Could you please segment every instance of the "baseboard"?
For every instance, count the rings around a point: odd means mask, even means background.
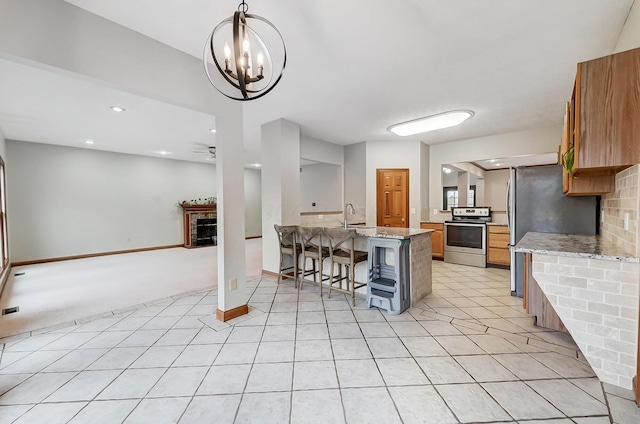
[[[229,310],[223,311],[219,309],[216,310],[216,318],[220,321],[225,322],[238,317],[244,315],[248,313],[248,306],[249,305],[245,304]]]
[[[29,261],[14,262],[10,265],[16,267],[21,266],[62,261],[95,257],[112,255],[157,250],[185,247],[182,243],[176,245],[172,245],[151,247],[117,251],[95,253],[62,257],[41,259]]]
[[[263,238],[262,237],[262,235],[257,235],[259,236],[249,236],[245,237],[246,240],[253,239]]]

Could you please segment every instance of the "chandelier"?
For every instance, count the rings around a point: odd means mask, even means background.
[[[205,47],[203,61],[207,76],[212,85],[221,93],[227,97],[235,100],[246,101],[256,99],[265,95],[275,87],[282,77],[286,63],[286,49],[281,35],[277,28],[267,20],[257,15],[248,14],[248,5],[243,0],[234,15],[220,22],[213,30],[209,36]]]

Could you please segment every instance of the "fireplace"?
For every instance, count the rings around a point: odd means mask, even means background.
[[[210,204],[208,205],[201,205],[183,206],[184,224],[184,246],[188,248],[202,247],[207,246],[217,245],[217,211],[216,204]]]
[[[201,219],[196,219],[196,236],[195,241],[192,236],[192,244],[196,246],[217,245],[217,218],[203,218]]]

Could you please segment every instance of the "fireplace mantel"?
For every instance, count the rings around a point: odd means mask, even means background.
[[[182,205],[184,221],[184,247],[188,248],[203,247],[197,245],[196,234],[197,219],[217,219],[217,204],[207,204],[205,205]]]

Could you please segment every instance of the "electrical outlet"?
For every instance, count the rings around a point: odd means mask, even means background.
[[[415,214],[416,212],[416,208],[411,208],[411,214]]]
[[[627,231],[629,230],[629,213],[625,213],[624,216],[624,221],[623,226],[624,224],[624,230]]]
[[[229,290],[232,291],[236,290],[237,288],[237,278],[232,278],[234,279],[229,280]]]
[[[436,208],[433,209],[433,214],[436,215],[438,214],[438,209]]]

